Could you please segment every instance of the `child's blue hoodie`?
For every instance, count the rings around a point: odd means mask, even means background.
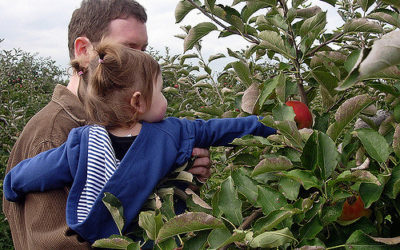
[[[86,240],[91,243],[98,239],[108,237],[119,232],[110,214],[102,201],[105,192],[109,192],[114,195],[122,202],[127,225],[135,219],[144,203],[161,179],[175,167],[183,164],[191,158],[191,154],[194,147],[206,148],[210,146],[226,146],[236,138],[249,134],[266,137],[277,132],[276,130],[263,125],[255,115],[248,117],[189,121],[185,119],[169,118],[157,123],[149,123],[143,122],[141,131],[115,171],[100,192],[84,221],[78,223],[77,214],[78,202],[87,181],[88,149],[89,131],[94,126],[88,126],[72,129],[66,142],[60,147],[42,153],[32,158],[24,160],[12,169],[5,177],[3,189],[6,199],[13,201],[23,201],[25,194],[29,192],[45,191],[52,189],[57,189],[72,185],[67,202],[66,215],[67,225]]]

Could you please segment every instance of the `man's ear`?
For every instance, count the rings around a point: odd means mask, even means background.
[[[93,49],[93,46],[89,39],[85,37],[79,37],[75,39],[74,46],[74,54],[75,58],[82,57],[88,58],[85,61],[89,62],[90,54]]]
[[[147,109],[146,104],[146,103],[142,94],[138,91],[134,92],[131,98],[130,104],[139,114],[143,114],[146,110]]]

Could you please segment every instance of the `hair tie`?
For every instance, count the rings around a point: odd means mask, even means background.
[[[84,72],[82,70],[78,72],[78,76],[80,76],[84,74]]]
[[[100,58],[99,57],[99,61],[98,59],[99,64],[104,63],[104,60]]]

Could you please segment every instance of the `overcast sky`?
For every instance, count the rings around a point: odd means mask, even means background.
[[[67,43],[67,27],[73,10],[79,7],[82,0],[0,0],[0,39],[5,39],[0,45],[0,49],[5,49],[20,48],[26,51],[39,53],[41,57],[50,57],[56,61],[59,66],[67,67],[69,62]],[[208,20],[197,11],[192,12],[179,24],[175,24],[174,10],[179,0],[137,0],[147,9],[148,19],[147,26],[150,46],[162,52],[165,47],[169,47],[174,54],[183,53],[183,41],[173,36],[184,32],[178,27],[189,24],[194,25],[202,21]],[[203,40],[203,49],[206,56],[221,52],[226,54],[226,47],[237,50],[244,48],[248,45],[242,38],[235,36],[231,36],[231,38],[217,39],[218,32],[214,32]],[[312,0],[318,3],[323,10],[328,10],[328,24],[331,25],[337,25],[338,18],[333,10],[322,1]],[[230,4],[234,0],[220,0],[216,3]],[[335,23],[329,20],[337,20]]]

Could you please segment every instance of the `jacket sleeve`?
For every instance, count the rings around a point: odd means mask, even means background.
[[[193,122],[194,138],[194,146],[197,147],[203,148],[211,146],[226,146],[230,144],[235,138],[239,138],[245,135],[253,135],[266,137],[277,132],[275,129],[268,127],[259,122],[260,117],[254,116],[247,116],[249,117],[231,118],[215,119],[211,119],[207,121],[201,120],[197,120]]]
[[[31,192],[42,192],[47,190],[58,189],[62,188],[67,185],[72,183],[74,174],[75,174],[79,156],[79,139],[74,130],[72,130],[68,137],[67,141],[59,147],[43,152],[32,158],[24,160],[17,165],[4,177],[3,188],[4,195],[7,200],[16,202],[24,199],[26,193]]]

